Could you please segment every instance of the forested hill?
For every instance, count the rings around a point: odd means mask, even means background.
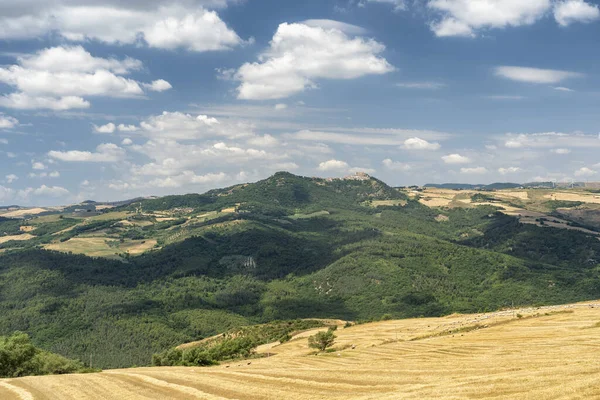
[[[333,318],[363,320],[390,317],[436,316],[456,312],[475,312],[517,305],[564,303],[600,298],[600,240],[583,232],[526,225],[488,205],[457,208],[430,208],[378,180],[364,175],[332,180],[299,177],[286,173],[279,173],[263,181],[195,195],[177,196],[142,200],[85,217],[62,214],[22,220],[0,219],[0,230],[14,240],[0,241],[0,337],[20,330],[29,334],[37,347],[85,362],[93,358],[95,367],[124,367],[149,364],[153,353],[244,325],[300,318]]]

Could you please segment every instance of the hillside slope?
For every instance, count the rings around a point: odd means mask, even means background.
[[[579,399],[598,398],[600,394],[597,378],[600,371],[597,355],[600,348],[600,302],[553,307],[533,308],[472,315],[454,315],[442,318],[431,318],[373,323],[337,330],[337,352],[315,356],[307,346],[306,334],[285,344],[265,349],[271,357],[207,368],[148,368],[106,371],[101,374],[21,378],[0,381],[0,398],[7,400],[128,399],[236,399],[261,400],[291,398],[298,399],[416,399],[430,398],[451,399]]]
[[[489,311],[509,306],[568,303],[600,297],[600,240],[585,232],[520,224],[519,219],[500,213],[494,205],[477,203],[463,207],[431,208],[374,178],[362,174],[345,179],[304,178],[280,172],[264,181],[193,195],[142,200],[84,218],[70,214],[50,215],[24,220],[0,220],[0,230],[8,235],[0,238],[0,336],[20,331],[28,333],[35,345],[43,349],[102,368],[115,368],[150,365],[152,355],[183,343],[197,341],[241,326],[301,318],[328,318],[350,320],[378,320],[384,317],[403,318]],[[1,240],[17,236],[28,240]]]

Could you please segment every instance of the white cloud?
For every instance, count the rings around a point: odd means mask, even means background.
[[[69,195],[69,191],[63,187],[57,186],[50,186],[42,185],[41,187],[33,189],[26,189],[24,193],[31,193],[34,195],[39,196],[60,197],[64,196]]]
[[[152,116],[141,122],[140,127],[140,134],[153,138],[157,138],[179,140],[193,140],[211,137],[229,137],[234,138],[254,136],[251,127],[247,125],[235,122],[226,122],[222,123],[218,119],[204,115],[192,116],[192,115],[179,112],[165,112],[156,116]]]
[[[551,8],[551,0],[430,0],[427,7],[441,14],[441,19],[431,24],[431,28],[437,36],[474,36],[478,30],[489,28],[501,28],[513,26],[531,25],[544,16]]]
[[[407,5],[405,0],[362,0],[358,3],[360,7],[364,7],[368,4],[384,4],[391,5],[396,12],[405,10],[407,9]]]
[[[95,162],[102,163],[106,162],[108,163],[120,161],[125,158],[125,151],[116,145],[111,143],[102,144],[97,147],[95,152],[73,150],[64,152],[60,151],[49,151],[48,156],[55,159],[66,162]]]
[[[368,75],[381,75],[395,70],[380,54],[385,50],[385,46],[373,40],[360,37],[350,37],[341,30],[334,28],[313,27],[299,23],[292,24],[284,23],[279,26],[272,40],[269,49],[260,55],[258,63],[246,63],[240,67],[234,77],[242,83],[238,88],[238,98],[255,100],[285,98],[310,88],[316,88],[316,79],[353,79]]]
[[[168,82],[162,79],[161,79],[153,81],[151,84],[144,84],[144,87],[151,91],[157,92],[161,92],[166,91],[172,89],[172,85]]]
[[[446,87],[446,84],[437,82],[404,82],[400,83],[397,83],[396,86],[401,88],[410,89],[433,90],[437,90]]]
[[[42,163],[40,162],[32,162],[32,169],[35,170],[44,170],[48,168]]]
[[[0,97],[0,106],[9,108],[25,110],[46,109],[57,111],[62,111],[74,109],[88,109],[91,105],[89,102],[78,96],[66,96],[57,98],[44,96],[29,96],[28,94],[16,92]]]
[[[472,168],[461,168],[460,172],[463,174],[475,174],[480,175],[485,174],[489,171],[484,167],[474,167]]]
[[[410,138],[405,141],[402,148],[409,150],[439,150],[442,146],[438,143],[431,143],[425,140],[415,137],[414,138]]]
[[[409,164],[400,162],[397,162],[390,159],[386,159],[382,161],[382,163],[387,170],[405,172],[410,171],[412,168]]]
[[[198,52],[230,49],[243,43],[239,36],[223,22],[215,11],[209,11],[199,6],[162,2],[158,5],[154,2],[146,2],[147,6],[143,9],[132,7],[126,2],[111,4],[101,3],[84,5],[80,3],[64,1],[61,3],[72,3],[30,9],[26,11],[21,10],[20,15],[5,15],[0,18],[0,39],[21,39],[36,38],[52,31],[71,41],[96,40],[112,44],[145,44],[151,47],[165,49],[175,49],[180,48]]]
[[[328,30],[335,29],[350,35],[358,35],[367,33],[367,30],[361,27],[338,21],[326,19],[311,19],[300,22],[300,24],[315,28],[322,28]]]
[[[381,129],[358,128],[346,130],[351,133],[303,130],[292,134],[285,135],[285,137],[296,140],[323,142],[353,145],[384,146],[406,146],[408,141],[408,146],[415,146],[419,144],[414,139],[418,139],[413,135],[435,138],[444,138],[448,135],[442,132],[394,129]],[[436,143],[429,143],[430,146],[436,147]]]
[[[94,131],[97,133],[114,133],[116,129],[116,125],[113,123],[108,123],[108,124],[101,126],[93,125]]]
[[[10,188],[5,187],[1,185],[0,186],[0,201],[8,201],[12,199],[14,195],[14,190]]]
[[[278,145],[280,143],[278,139],[268,134],[263,135],[265,136],[260,136],[254,137],[248,140],[248,144],[259,147],[274,147]]]
[[[566,87],[562,87],[558,86],[560,87],[553,87],[554,90],[566,92],[574,92],[574,90]]]
[[[58,178],[60,177],[60,173],[58,171],[54,171],[50,173],[47,175],[51,178]]]
[[[500,77],[515,81],[531,83],[546,84],[555,84],[571,78],[579,78],[584,75],[576,72],[545,69],[523,67],[511,66],[501,66],[496,68],[495,69],[495,74]]]
[[[73,108],[85,108],[90,106],[82,97],[97,96],[123,98],[143,97],[144,93],[143,87],[147,87],[151,90],[167,90],[167,81],[159,80],[147,85],[120,75],[143,67],[140,61],[128,58],[124,60],[106,59],[94,57],[80,46],[74,47],[56,47],[42,50],[32,55],[18,57],[19,64],[0,68],[0,82],[13,87],[16,92],[4,97],[3,106],[28,109],[37,108],[49,108],[55,110]]]
[[[117,128],[120,132],[135,132],[139,130],[139,129],[137,126],[133,125],[129,125],[119,124]]]
[[[565,27],[575,22],[588,23],[600,19],[600,10],[598,5],[588,3],[582,0],[566,0],[557,2],[554,8],[554,16],[559,25]]]
[[[324,172],[329,171],[344,171],[349,169],[350,168],[349,164],[343,161],[333,159],[323,162],[321,162],[318,167],[319,170]]]
[[[129,146],[133,144],[133,142],[130,138],[127,138],[123,139],[123,140],[121,144],[124,146]]]
[[[587,167],[583,167],[576,171],[574,174],[576,177],[581,177],[586,178],[584,177],[589,177],[593,176],[597,174],[597,171],[595,171]]]
[[[146,185],[147,187],[166,188],[177,188],[188,185],[203,184],[214,184],[225,181],[229,177],[224,173],[213,173],[202,175],[197,175],[192,171],[185,171],[179,175],[163,178],[159,178],[149,181]]]
[[[570,154],[571,152],[571,150],[569,149],[563,148],[560,148],[556,149],[552,149],[551,152],[555,154],[564,155]]]
[[[5,176],[5,179],[8,184],[10,184],[19,179],[15,174],[10,174]]]
[[[95,57],[81,46],[63,46],[43,49],[34,54],[29,55],[25,55],[18,57],[19,63],[22,67],[33,70],[53,72],[93,72],[99,69],[110,71],[121,75],[140,70],[143,68],[143,63],[137,59],[127,58],[120,60],[113,58],[108,59]]]
[[[278,103],[280,104],[276,104],[274,108],[276,109],[274,110],[284,110],[288,108],[287,104],[283,103]]]
[[[498,171],[501,175],[513,174],[517,173],[522,172],[522,169],[518,167],[509,167],[507,168],[499,168]]]
[[[15,118],[1,114],[0,115],[0,129],[9,129],[13,128],[19,124],[19,121]]]
[[[522,134],[514,134],[510,133],[499,137],[498,139],[503,142],[505,147],[513,149],[526,148],[537,148],[560,149],[564,152],[557,154],[565,154],[564,151],[573,148],[600,148],[600,138],[596,135],[589,135],[578,133],[572,133],[546,132],[544,133]]]
[[[452,154],[444,156],[443,155],[442,160],[447,164],[464,164],[472,162],[471,161],[469,157],[463,156],[459,154]]]

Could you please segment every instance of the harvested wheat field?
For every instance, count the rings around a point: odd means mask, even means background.
[[[454,315],[449,317],[382,322],[337,329],[337,352],[315,356],[307,347],[306,336],[278,346],[268,346],[271,357],[206,368],[144,368],[108,371],[99,374],[37,377],[0,380],[0,396],[3,400],[58,399],[431,399],[583,399],[600,398],[600,303],[536,308],[475,315]]]

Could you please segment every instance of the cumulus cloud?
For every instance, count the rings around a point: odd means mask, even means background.
[[[149,84],[144,84],[144,87],[151,91],[157,92],[161,92],[166,91],[172,89],[172,85],[168,82],[162,79],[158,79],[160,80],[156,80]]]
[[[276,109],[274,110],[284,110],[288,108],[287,104],[283,103],[278,103],[280,104],[276,104],[274,108]]]
[[[439,150],[442,146],[438,143],[431,143],[425,140],[415,137],[414,138],[410,138],[405,141],[402,148],[409,150]]]
[[[120,161],[125,158],[125,151],[117,145],[110,143],[98,145],[95,152],[83,151],[75,150],[63,152],[61,151],[51,151],[47,154],[50,157],[57,160],[67,162],[85,162],[108,163]]]
[[[123,139],[123,140],[121,144],[124,146],[129,146],[133,144],[133,142],[130,138],[127,138]]]
[[[577,177],[579,177],[584,178],[593,176],[597,174],[597,171],[595,171],[587,167],[582,167],[573,174]]]
[[[116,125],[113,123],[108,123],[108,124],[100,126],[94,125],[93,126],[95,132],[98,133],[114,133],[116,129]]]
[[[386,159],[382,161],[382,163],[387,170],[405,172],[410,171],[412,168],[410,164],[394,161],[390,159]]]
[[[0,114],[0,129],[9,129],[13,128],[19,124],[19,122],[16,118]]]
[[[128,58],[123,60],[96,58],[79,46],[75,47],[58,47],[42,50],[32,55],[18,57],[18,64],[0,68],[0,82],[14,88],[16,92],[2,98],[0,104],[6,107],[26,109],[45,108],[56,110],[63,110],[71,108],[87,108],[90,104],[83,98],[95,96],[129,98],[142,97],[146,86],[153,90],[166,90],[167,82],[160,80],[147,85],[121,75],[142,67],[141,62]]]
[[[438,37],[451,36],[475,36],[479,30],[489,28],[503,28],[511,26],[531,25],[544,16],[551,8],[552,4],[550,0],[430,0],[427,7],[440,14],[441,18],[431,24],[431,28]]]
[[[216,11],[206,10],[200,5],[150,1],[143,7],[135,7],[135,2],[88,2],[84,4],[68,1],[55,1],[54,7],[42,6],[12,11],[14,15],[0,14],[0,39],[29,39],[38,37],[50,32],[56,32],[67,40],[79,42],[90,40],[95,40],[111,44],[143,44],[153,48],[170,49],[180,48],[198,52],[230,49],[243,43],[242,39],[221,19]]]
[[[22,55],[18,57],[19,64],[25,68],[35,70],[41,70],[51,72],[93,72],[99,69],[110,71],[116,74],[124,75],[134,71],[140,71],[143,67],[143,63],[139,60],[127,57],[121,60],[113,58],[106,59],[93,56],[81,46],[65,46],[44,49],[34,54],[28,55]]]
[[[500,77],[515,81],[522,82],[544,84],[555,84],[571,78],[579,78],[584,75],[576,72],[534,68],[511,66],[501,66],[496,68],[495,69],[495,74]]]
[[[47,169],[46,165],[40,162],[32,162],[32,169],[35,170],[43,170]]]
[[[129,125],[119,124],[117,128],[120,132],[135,132],[139,130],[139,129],[137,126],[133,125]]]
[[[447,164],[464,164],[472,162],[471,161],[469,157],[463,156],[459,154],[452,154],[444,156],[443,155],[442,160]]]
[[[238,88],[238,98],[256,100],[285,98],[310,88],[316,88],[318,79],[353,79],[368,75],[381,75],[395,70],[380,54],[385,50],[385,46],[374,40],[361,37],[352,37],[338,28],[334,27],[311,26],[301,23],[282,23],[278,28],[267,50],[259,56],[259,62],[243,64],[233,76],[242,83]]]
[[[598,5],[588,3],[582,0],[568,0],[557,2],[554,8],[554,16],[559,25],[566,27],[575,22],[588,23],[600,19],[600,10]]]
[[[571,153],[571,150],[569,149],[563,148],[560,148],[556,149],[552,149],[551,152],[555,154],[562,155],[566,155]]]
[[[345,171],[350,169],[350,167],[348,163],[343,161],[333,159],[323,162],[321,162],[318,167],[318,170],[325,172],[332,171]]]
[[[463,174],[473,174],[480,175],[485,174],[489,171],[484,167],[473,167],[471,168],[461,168],[460,172]]]
[[[24,110],[46,109],[56,111],[62,111],[74,109],[86,109],[91,106],[90,102],[83,99],[83,98],[76,96],[51,97],[43,96],[31,96],[24,93],[17,92],[0,97],[0,106],[10,108]]]
[[[152,138],[157,138],[179,140],[190,140],[205,139],[209,137],[220,137],[237,138],[254,136],[251,126],[246,124],[227,121],[222,123],[219,119],[204,115],[192,116],[194,115],[178,112],[163,112],[162,114],[149,117],[140,123],[139,134]]]

